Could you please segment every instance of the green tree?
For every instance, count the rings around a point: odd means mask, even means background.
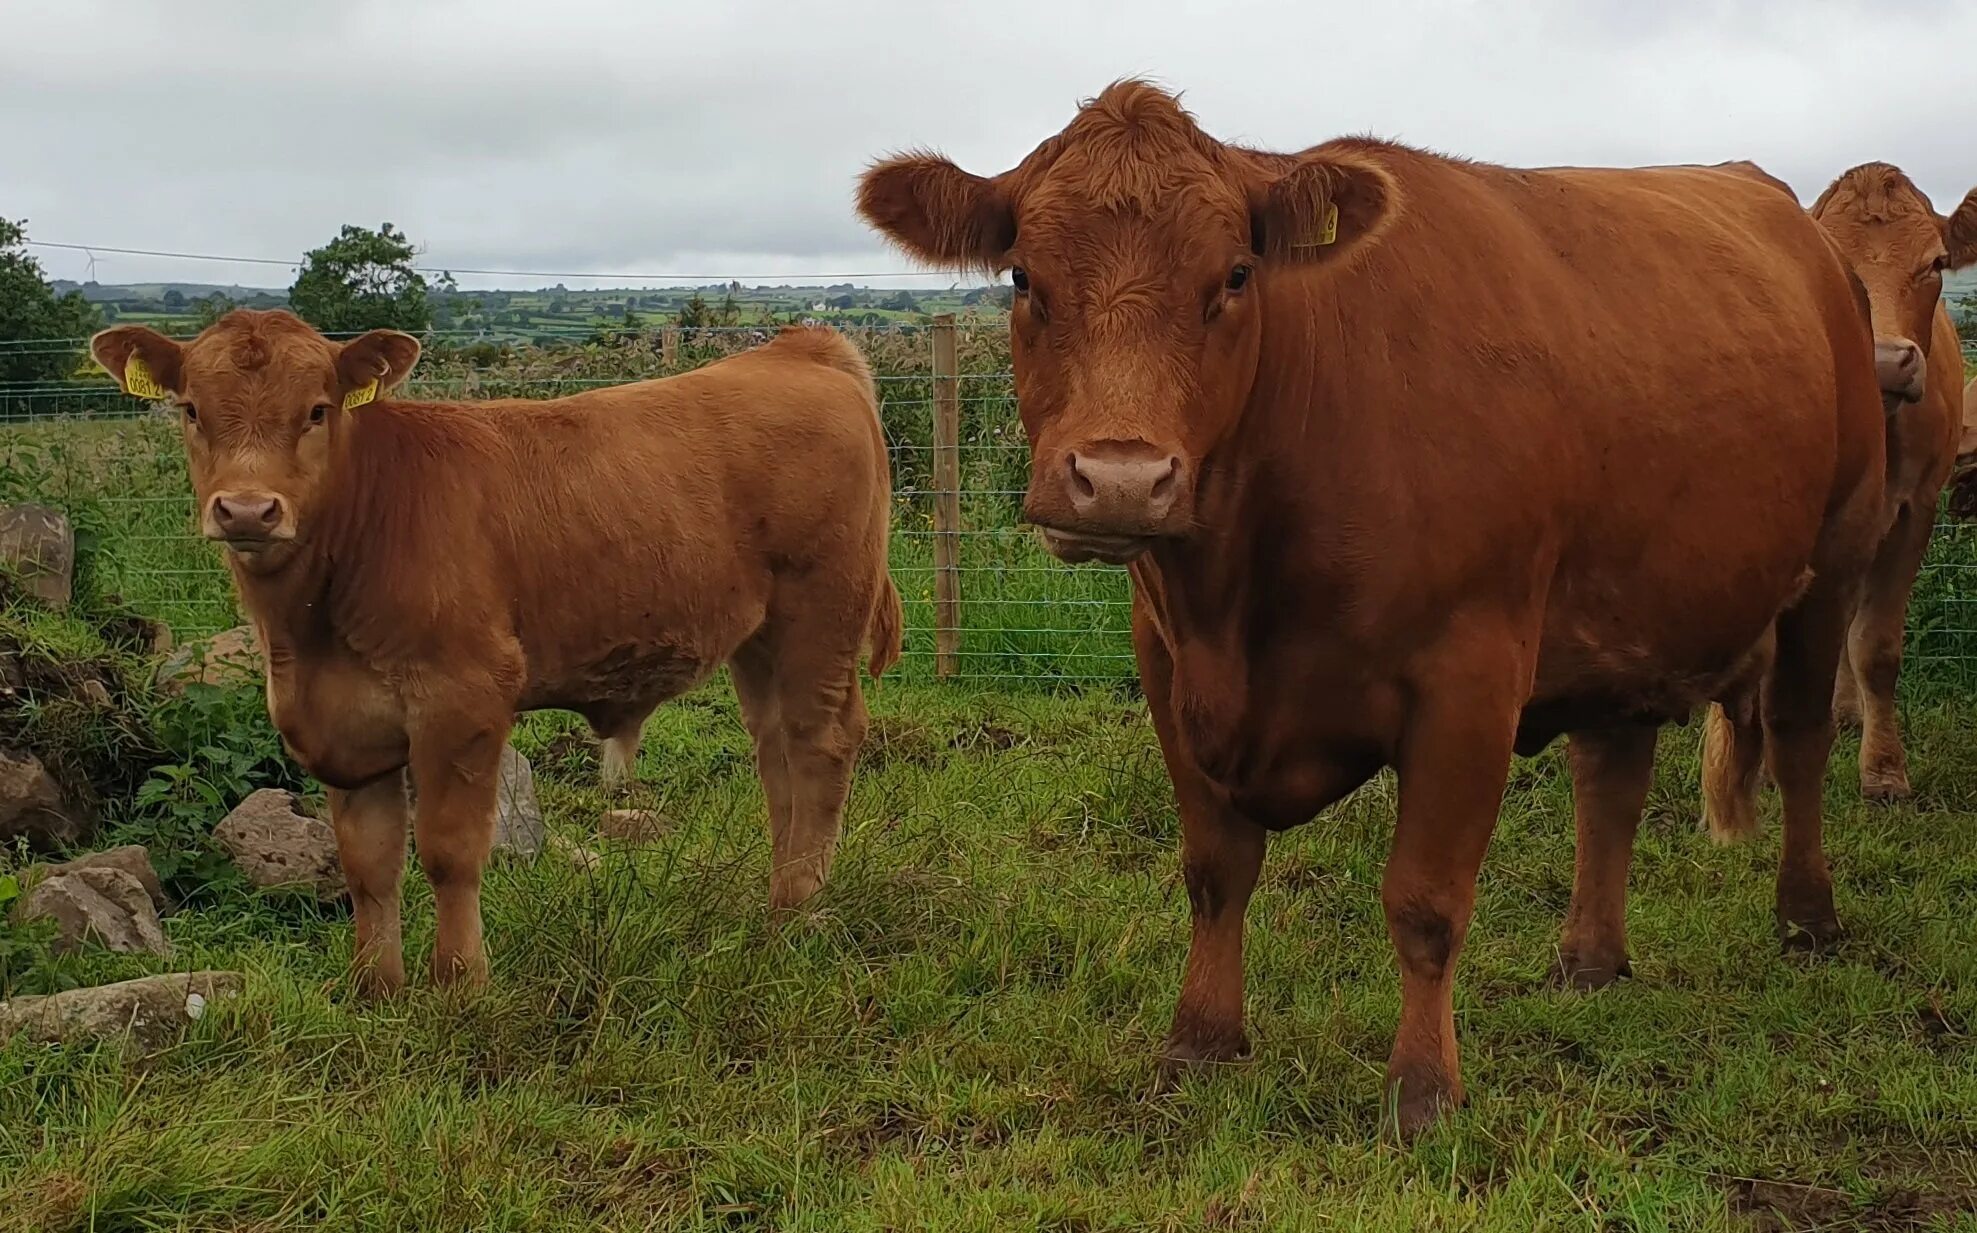
[[[918,305],[910,291],[901,290],[880,302],[879,307],[889,310],[908,312],[917,312]]]
[[[12,221],[0,217],[0,339],[11,345],[0,345],[0,382],[28,382],[59,379],[73,373],[79,361],[87,335],[101,326],[100,313],[75,290],[59,296],[43,275],[40,264],[25,252],[26,220]],[[73,347],[29,344],[73,341]]]
[[[164,307],[175,310],[183,308],[185,304],[184,294],[176,288],[164,290],[161,300]]]
[[[239,306],[227,293],[216,291],[210,295],[196,299],[192,303],[197,328],[203,330],[213,325],[222,317]]]
[[[298,277],[289,290],[289,302],[298,315],[326,332],[356,332],[379,327],[418,332],[430,328],[432,317],[427,280],[411,265],[418,252],[403,232],[386,222],[376,231],[350,225],[344,225],[336,239],[306,254]],[[451,285],[451,276],[442,276],[442,285]]]

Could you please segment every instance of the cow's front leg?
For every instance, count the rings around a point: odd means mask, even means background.
[[[1474,641],[1466,651],[1450,650],[1422,678],[1404,727],[1398,759],[1399,811],[1393,846],[1383,877],[1382,900],[1402,979],[1401,1018],[1388,1068],[1387,1091],[1400,1132],[1407,1136],[1432,1124],[1444,1109],[1460,1104],[1464,1096],[1453,1014],[1454,973],[1472,915],[1478,871],[1498,816],[1528,676],[1506,653],[1519,641],[1508,635]]]
[[[513,720],[511,711],[455,705],[421,711],[411,736],[411,769],[418,796],[414,826],[417,855],[431,885],[435,902],[436,930],[430,973],[435,984],[484,982],[487,974],[479,899],[483,870],[492,847],[496,818],[500,758]]]
[[[331,820],[337,840],[340,864],[350,893],[355,920],[355,945],[351,969],[353,982],[360,994],[373,997],[396,993],[406,982],[402,951],[400,894],[404,870],[409,809],[403,771],[392,773],[360,789],[347,791],[331,788],[327,793]]]

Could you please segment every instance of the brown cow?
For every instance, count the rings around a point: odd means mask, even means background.
[[[1061,558],[1131,563],[1137,663],[1181,809],[1193,942],[1165,1056],[1171,1065],[1243,1055],[1242,923],[1270,832],[1302,823],[1389,764],[1399,772],[1399,816],[1381,893],[1402,976],[1402,1012],[1387,1077],[1405,1131],[1461,1098],[1451,983],[1512,755],[1571,733],[1579,838],[1577,881],[1560,951],[1568,976],[1595,985],[1627,970],[1623,908],[1631,844],[1651,775],[1657,729],[1739,679],[1769,629],[1778,645],[1767,705],[1788,833],[1777,893],[1783,917],[1826,934],[1836,928],[1819,833],[1822,779],[1832,738],[1831,685],[1851,600],[1879,535],[1883,419],[1870,334],[1840,257],[1801,208],[1769,187],[1707,170],[1504,169],[1353,138],[1286,155],[1227,145],[1204,134],[1168,93],[1131,81],[1110,87],[1009,173],[981,178],[933,154],[901,155],[866,172],[858,202],[865,217],[922,261],[1011,271],[1013,364],[1033,460],[1025,510]]]
[[[790,908],[823,884],[867,719],[855,662],[868,641],[875,677],[899,655],[900,602],[887,573],[889,477],[870,373],[854,345],[829,330],[790,329],[765,346],[687,374],[549,400],[456,404],[388,399],[421,354],[410,335],[381,329],[339,345],[288,313],[239,310],[183,345],[140,326],[118,326],[94,337],[91,353],[131,391],[177,404],[204,536],[218,541],[267,657],[269,711],[295,759],[325,784],[356,919],[355,975],[364,990],[388,993],[404,983],[399,907],[408,817],[406,771],[417,790],[416,851],[435,892],[434,980],[485,978],[478,890],[493,831],[498,760],[516,712],[556,706],[581,712],[600,735],[613,774],[629,768],[644,718],[730,662],[770,810],[772,906]]]
[[[1887,490],[1890,522],[1855,615],[1836,687],[1836,707],[1841,719],[1863,723],[1859,774],[1864,795],[1875,800],[1902,799],[1911,791],[1895,702],[1908,600],[1933,531],[1940,494],[1958,452],[1962,418],[1960,341],[1940,293],[1943,271],[1977,263],[1977,189],[1947,219],[1937,215],[1928,199],[1897,167],[1870,162],[1841,174],[1817,200],[1810,212],[1838,244],[1867,290],[1876,333],[1902,354],[1904,396],[1916,404],[1889,420]]]

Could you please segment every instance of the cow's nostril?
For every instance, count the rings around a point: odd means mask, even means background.
[[[280,513],[280,506],[277,500],[271,499],[265,502],[260,512],[260,520],[263,524],[271,526],[279,521]]]
[[[1096,489],[1091,480],[1080,468],[1080,461],[1076,453],[1071,453],[1067,458],[1075,495],[1086,500],[1092,499],[1096,494]]]
[[[1170,457],[1165,471],[1154,483],[1150,491],[1151,498],[1157,501],[1171,496],[1174,491],[1179,471],[1178,460]]]

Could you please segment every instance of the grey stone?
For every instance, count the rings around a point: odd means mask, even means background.
[[[121,870],[136,879],[143,886],[160,916],[167,913],[171,906],[145,847],[131,844],[83,855],[67,862],[37,866],[29,871],[28,879],[31,885],[47,878],[57,877],[92,868],[111,868]]]
[[[311,892],[324,901],[339,899],[347,892],[331,824],[306,815],[299,800],[291,792],[264,788],[249,795],[214,829],[214,838],[255,886],[262,889],[291,889]]]
[[[81,842],[92,828],[92,821],[87,812],[65,800],[60,787],[32,754],[0,749],[0,843],[24,837],[32,848],[45,851]]]
[[[0,1003],[0,1042],[21,1033],[40,1043],[72,1045],[119,1038],[134,1052],[151,1052],[174,1043],[186,1025],[201,1017],[212,1002],[240,995],[245,979],[236,972],[201,971],[169,974],[70,990],[55,995],[22,997]]]
[[[75,547],[73,528],[67,517],[59,511],[41,504],[27,503],[0,510],[0,566],[15,574],[28,594],[57,609],[66,609],[72,599]]]
[[[209,638],[184,644],[167,656],[158,667],[156,681],[160,688],[171,693],[182,692],[188,684],[197,683],[218,687],[233,687],[259,683],[264,677],[263,655],[256,636],[251,626],[240,626]]]
[[[494,845],[495,850],[509,852],[531,860],[540,855],[545,843],[546,827],[536,793],[530,762],[511,745],[504,746],[501,757]]]
[[[58,953],[78,950],[92,942],[114,952],[164,954],[171,952],[152,899],[141,881],[122,869],[99,866],[47,878],[35,884],[22,898],[18,911],[21,920],[49,919],[56,924],[57,934],[53,947]]]
[[[566,860],[577,872],[587,874],[596,872],[602,866],[603,858],[600,853],[580,845],[562,835],[550,835],[546,842],[546,850]]]

